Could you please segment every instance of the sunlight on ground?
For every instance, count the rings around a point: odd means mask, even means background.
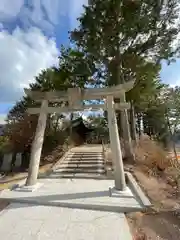
[[[20,181],[26,178],[27,177],[27,173],[25,171],[24,173],[20,173],[13,175],[15,176],[10,176],[6,178],[7,180],[7,182],[5,183],[0,183],[0,190],[6,189],[11,187],[12,185],[16,184]],[[41,167],[40,168],[39,173],[45,173],[49,170],[50,170],[53,164],[51,163],[52,164],[47,164]]]

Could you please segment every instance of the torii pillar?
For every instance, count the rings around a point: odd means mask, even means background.
[[[32,186],[36,184],[37,182],[38,175],[39,171],[40,160],[41,156],[42,148],[44,140],[44,135],[46,126],[47,116],[48,101],[47,100],[43,100],[41,106],[38,122],[34,139],[32,145],[30,158],[30,162],[28,171],[28,175],[25,186]]]
[[[110,139],[110,143],[112,155],[114,170],[115,185],[115,189],[119,191],[123,191],[126,190],[126,186],[125,175],[123,165],[122,155],[120,142],[118,129],[116,116],[114,106],[114,97],[112,96],[107,96],[106,101],[107,101],[108,119],[108,124]]]

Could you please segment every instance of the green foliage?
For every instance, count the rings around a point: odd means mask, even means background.
[[[0,154],[2,154],[2,153],[7,151],[10,146],[9,140],[8,137],[4,136],[0,136]]]
[[[147,108],[146,109],[143,113],[143,120],[144,132],[149,135],[154,137],[157,140],[163,142],[166,146],[169,139],[169,132],[166,118],[165,117],[165,105],[160,99],[156,98],[155,100],[149,103]]]
[[[171,128],[172,133],[173,132],[177,131],[177,130],[180,126],[180,87],[178,86],[174,87],[176,88],[168,88],[164,90],[166,90],[164,94],[164,103],[165,105],[166,119],[167,117]]]
[[[180,126],[180,87],[171,88],[168,86],[164,86],[164,87],[160,89],[158,96],[157,95],[151,103],[150,101],[146,110],[143,117],[144,121],[144,126],[146,127],[145,131],[150,134],[148,135],[154,135],[159,140],[164,142],[171,139],[172,141],[172,135],[176,132],[177,132]]]
[[[161,59],[171,60],[174,55],[179,52],[179,47],[172,46],[172,42],[176,37],[179,31],[179,27],[176,23],[178,16],[178,0],[169,0],[168,2],[143,0],[138,1],[126,0],[91,0],[89,6],[85,7],[85,12],[79,19],[80,24],[78,29],[76,29],[71,33],[71,37],[74,43],[86,52],[87,52],[88,56],[93,56],[94,60],[103,64],[107,72],[105,75],[109,85],[111,85],[128,80],[131,76],[136,77],[136,66],[141,68],[142,62],[142,58],[147,62],[159,63]]]
[[[41,91],[66,90],[70,87],[79,87],[84,88],[86,84],[90,83],[90,76],[94,74],[95,68],[93,63],[91,60],[87,59],[84,53],[75,48],[74,49],[61,47],[61,53],[59,59],[59,66],[50,68],[42,71],[39,75],[35,77],[35,82],[29,85],[32,91],[36,90]],[[9,136],[15,148],[21,149],[25,147],[29,144],[31,144],[32,139],[35,132],[37,121],[37,117],[29,116],[26,112],[27,108],[33,106],[37,106],[37,103],[34,102],[27,97],[23,97],[21,101],[17,102],[15,106],[11,110],[8,115],[7,120],[6,134]],[[53,144],[57,142],[56,136],[52,137],[52,135],[56,135],[59,130],[58,126],[60,118],[61,120],[64,116],[60,114],[53,115],[48,116],[46,136],[47,140],[45,142],[50,142]],[[63,103],[51,103],[52,106],[58,106]],[[50,141],[47,139],[51,139]]]
[[[87,58],[84,52],[79,50],[75,47],[73,48],[75,49],[61,47],[61,50],[59,60],[59,66],[56,70],[57,78],[55,78],[55,89],[59,89],[59,87],[64,88],[65,86],[70,87],[79,87],[84,88],[86,84],[90,83],[91,81],[90,77],[93,75],[96,70],[95,65],[91,58]],[[61,81],[62,85],[59,84],[59,81]]]
[[[58,66],[44,70],[35,78],[35,82],[29,86],[31,90],[47,91],[54,90],[66,90],[72,87],[78,87],[85,88],[90,85],[94,87],[110,86],[125,82],[135,78],[135,84],[133,89],[127,93],[126,97],[134,106],[137,119],[143,118],[144,128],[147,133],[161,139],[168,135],[167,125],[167,115],[171,125],[175,128],[179,125],[180,107],[180,89],[176,88],[173,93],[168,89],[168,94],[163,92],[165,87],[160,80],[159,74],[161,67],[160,63],[163,58],[170,62],[179,54],[179,46],[173,44],[179,32],[179,25],[177,24],[179,0],[173,0],[166,1],[144,0],[135,1],[131,0],[90,0],[88,6],[84,7],[85,11],[79,19],[79,27],[71,32],[70,38],[74,48],[69,48],[61,47]],[[37,105],[26,97],[17,103],[9,113],[7,120],[7,133],[12,136],[14,133],[13,139],[18,139],[18,142],[28,142],[33,136],[37,119],[33,119],[25,113],[28,107]],[[47,142],[56,142],[56,138],[52,137],[58,132],[58,121],[64,116],[60,115],[51,115],[48,119],[48,126],[46,134],[47,138]],[[100,135],[107,132],[107,124],[101,116],[93,119],[92,116],[88,119],[98,128],[97,133]],[[51,106],[60,105],[63,103],[55,103]],[[29,124],[26,130],[26,123]],[[28,137],[23,138],[24,134]]]
[[[46,133],[44,141],[43,149],[43,153],[53,151],[51,150],[60,145],[63,145],[68,137],[68,135],[66,131],[62,130],[57,130],[55,133],[52,129],[47,132]]]
[[[135,84],[132,90],[131,90],[126,94],[127,100],[132,102],[137,111],[143,110],[147,108],[150,101],[154,100],[159,93],[161,89],[164,85],[160,82],[159,73],[160,69],[159,65],[148,62],[147,62],[143,60],[142,61],[138,68],[137,66],[136,69],[136,79]]]
[[[179,31],[178,19],[179,5],[179,0],[173,0],[166,1],[142,0],[137,1],[127,0],[91,0],[88,7],[84,7],[85,11],[83,15],[78,19],[80,23],[78,28],[71,32],[71,36],[72,42],[82,49],[89,58],[93,58],[96,64],[102,72],[99,78],[104,80],[105,86],[120,84],[135,78],[135,84],[133,89],[126,94],[127,100],[131,102],[135,108],[135,113],[138,120],[143,119],[145,131],[150,134],[154,134],[156,138],[161,139],[168,135],[167,124],[165,110],[165,105],[159,98],[164,87],[160,80],[159,74],[161,67],[160,63],[162,59],[166,59],[170,63],[179,53],[179,45],[173,45]]]
[[[102,140],[105,144],[106,143],[109,141],[109,132],[106,119],[101,115],[92,115],[88,116],[88,121],[90,126],[96,130],[94,131],[93,131],[89,139],[91,139],[91,143],[102,143]]]

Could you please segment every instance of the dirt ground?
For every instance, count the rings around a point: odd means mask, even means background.
[[[135,167],[131,166],[134,175],[144,191],[145,191],[151,201],[153,205],[152,208],[143,213],[135,213],[127,214],[127,216],[131,230],[135,240],[145,240],[149,239],[156,240],[176,240],[180,239],[180,198],[178,195],[177,187],[168,183],[166,176],[157,177],[153,176],[149,176],[145,173],[144,173],[140,167]]]
[[[2,200],[0,200],[0,212],[9,205],[8,201]]]
[[[7,175],[4,179],[0,180],[0,191],[4,189],[6,189],[14,185],[15,184],[17,184],[17,182],[22,180],[26,178],[27,176],[27,172],[23,172],[19,173],[12,173]],[[40,167],[39,172],[40,173],[42,174],[47,172],[53,165],[52,163],[47,163]]]

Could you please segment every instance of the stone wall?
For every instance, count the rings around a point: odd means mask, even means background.
[[[12,167],[12,164],[13,154],[11,153],[7,153],[3,155],[1,159],[0,170],[2,172],[7,172],[11,171],[12,168],[15,169],[13,168],[17,169],[21,167],[22,161],[22,153],[17,153],[16,158]]]

